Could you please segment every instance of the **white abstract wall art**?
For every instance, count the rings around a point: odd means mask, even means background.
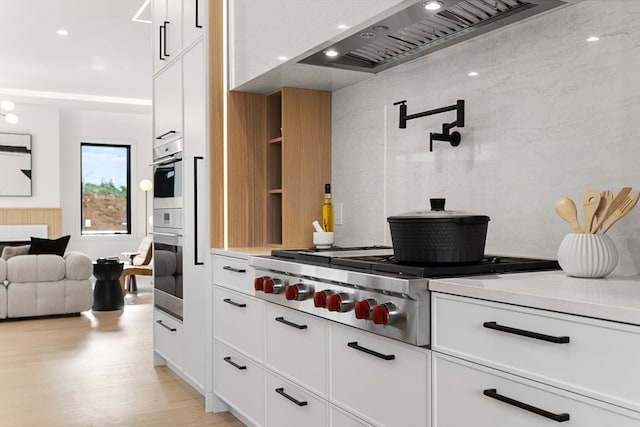
[[[31,134],[24,134],[0,133],[0,196],[32,196],[32,173],[31,150]]]

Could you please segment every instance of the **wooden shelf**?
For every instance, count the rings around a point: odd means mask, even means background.
[[[282,194],[282,189],[271,189],[270,191],[269,189],[269,194]]]
[[[273,144],[274,143],[281,143],[283,139],[281,135],[280,137],[273,138],[268,141],[268,142]]]

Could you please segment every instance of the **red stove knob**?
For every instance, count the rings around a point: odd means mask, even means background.
[[[358,319],[369,319],[371,315],[371,309],[377,304],[375,300],[371,299],[364,299],[366,300],[357,301],[354,306],[355,310],[355,317]]]
[[[267,277],[256,277],[254,280],[254,287],[255,291],[263,291],[264,289],[264,281],[269,278]]]
[[[400,319],[401,315],[396,306],[392,303],[387,302],[387,303],[377,305],[373,307],[371,316],[374,324],[382,325],[386,325],[391,324],[395,322]]]
[[[329,311],[346,312],[353,308],[354,304],[353,296],[347,293],[336,293],[336,294],[329,296],[327,300],[327,307]]]
[[[296,300],[300,301],[308,299],[313,293],[313,287],[300,283],[292,285],[286,286],[285,291],[285,298],[288,300]]]
[[[328,297],[334,294],[336,292],[326,289],[328,290],[319,291],[315,292],[313,297],[314,301],[314,306],[318,308],[326,308],[327,306],[327,301]]]
[[[270,293],[277,294],[282,292],[284,288],[285,284],[284,283],[281,279],[273,278],[265,278],[264,283],[263,289],[265,293]]]

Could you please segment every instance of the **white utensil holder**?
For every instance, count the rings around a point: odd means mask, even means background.
[[[606,276],[614,270],[618,262],[618,253],[613,241],[607,234],[591,234],[571,233],[566,235],[560,244],[558,251],[558,261],[562,269],[570,276],[585,278],[601,278]]]

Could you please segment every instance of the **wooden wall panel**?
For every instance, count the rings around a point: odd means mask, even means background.
[[[230,92],[228,96],[228,186],[229,218],[228,231],[229,247],[248,247],[263,246],[265,237],[264,220],[266,206],[266,96],[259,94],[236,92]]]
[[[210,149],[209,153],[210,163],[210,206],[211,220],[210,236],[211,246],[215,248],[224,248],[224,132],[224,115],[223,104],[225,93],[223,82],[223,0],[210,0],[209,5],[210,14],[209,19],[210,30],[209,35],[209,69],[210,91],[209,99],[210,123]]]
[[[0,208],[0,225],[16,225],[39,224],[48,224],[48,238],[59,238],[62,234],[62,212],[61,208]]]

